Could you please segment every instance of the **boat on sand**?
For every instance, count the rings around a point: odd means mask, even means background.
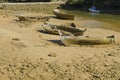
[[[87,29],[81,30],[77,28],[71,27],[69,26],[57,25],[46,23],[45,22],[42,26],[43,30],[47,31],[46,32],[55,34],[59,35],[58,29],[59,30],[61,30],[63,32],[68,34],[68,33],[74,36],[82,36],[85,32]]]
[[[58,18],[63,19],[74,20],[74,17],[76,17],[72,14],[68,14],[60,12],[60,10],[56,9],[54,9],[53,12],[56,16]]]
[[[30,16],[20,15],[15,16],[18,17],[20,21],[47,21],[52,17],[48,16]]]
[[[70,45],[76,45],[74,44],[81,45],[92,45],[105,44],[114,44],[115,43],[115,39],[114,35],[105,37],[96,37],[82,36],[67,36],[61,35],[61,33],[59,30],[60,37],[63,44],[67,46]]]

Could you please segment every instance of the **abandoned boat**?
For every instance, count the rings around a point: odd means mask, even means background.
[[[42,26],[45,31],[49,33],[58,34],[59,36],[59,34],[58,30],[60,30],[65,33],[68,33],[74,36],[82,36],[84,34],[87,29],[81,30],[77,28],[67,26],[59,25],[55,25],[47,23],[44,23]]]
[[[20,21],[47,21],[52,17],[48,16],[30,16],[20,15],[15,16],[18,17]]]
[[[64,19],[74,20],[74,18],[75,16],[71,14],[69,14],[61,13],[60,10],[56,9],[54,10],[53,11],[53,12],[56,16],[57,18]]]
[[[73,44],[82,45],[91,45],[104,44],[111,44],[115,43],[115,39],[113,35],[112,36],[104,37],[95,37],[81,36],[60,36],[61,40],[64,45],[69,45]]]

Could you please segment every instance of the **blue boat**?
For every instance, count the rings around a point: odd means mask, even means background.
[[[95,13],[100,13],[100,10],[96,10],[91,8],[89,8],[89,11]]]

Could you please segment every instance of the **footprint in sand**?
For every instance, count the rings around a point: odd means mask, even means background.
[[[20,39],[18,38],[12,38],[12,40],[16,41],[20,41]]]

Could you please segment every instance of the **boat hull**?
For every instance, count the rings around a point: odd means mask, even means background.
[[[81,30],[77,28],[69,27],[61,26],[57,26],[58,29],[61,30],[69,32],[75,36],[82,36],[85,32],[87,29]]]
[[[90,8],[89,7],[89,11],[95,13],[100,13],[100,11],[98,10],[94,10]]]
[[[113,43],[114,39],[114,38],[100,37],[88,37],[80,36],[76,37],[72,36],[74,37],[70,36],[61,36],[61,40],[64,45],[69,45],[73,44],[82,45],[93,45],[104,44],[108,44]]]
[[[74,18],[75,16],[71,14],[68,14],[62,13],[58,10],[54,10],[53,12],[56,16],[58,18],[63,19],[74,20]]]
[[[44,16],[27,16],[19,15],[16,17],[18,17],[20,21],[47,21],[52,17]]]
[[[62,31],[62,33],[66,35],[67,34],[73,35],[76,36],[82,36],[85,32],[87,29],[81,30],[73,27],[69,27],[60,25],[56,25],[45,23],[42,25],[43,28],[46,32],[59,35],[59,34],[58,30]]]

